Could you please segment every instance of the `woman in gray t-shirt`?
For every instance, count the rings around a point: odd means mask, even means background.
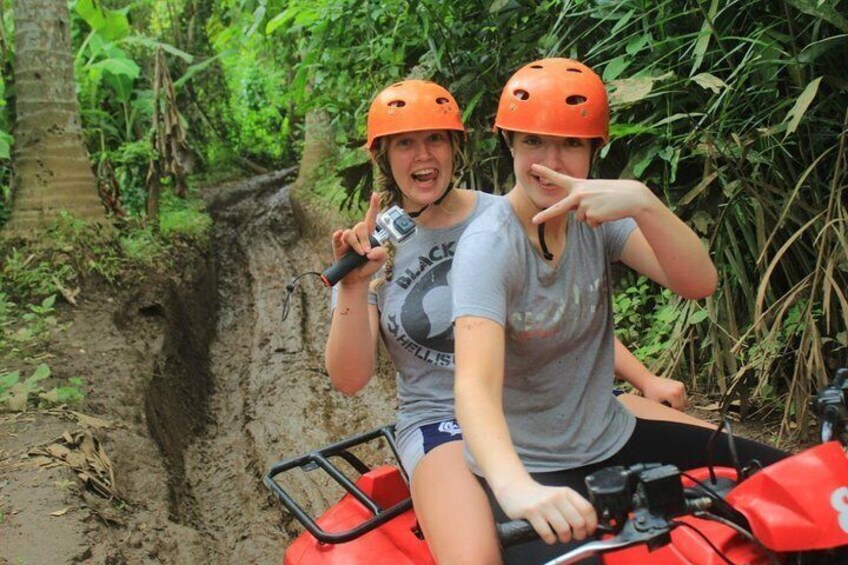
[[[411,478],[411,492],[416,513],[432,554],[438,562],[469,562],[496,563],[501,559],[496,544],[493,518],[484,491],[465,465],[460,431],[454,419],[453,386],[453,332],[450,313],[449,277],[457,240],[469,222],[499,198],[491,195],[452,187],[457,153],[464,129],[459,108],[449,92],[430,81],[407,80],[384,89],[373,101],[368,116],[368,148],[378,169],[377,194],[373,195],[365,221],[350,229],[333,233],[334,255],[339,258],[351,248],[370,260],[346,276],[336,287],[332,321],[325,354],[326,366],[335,388],[350,395],[365,386],[374,372],[378,338],[382,336],[397,371],[398,401],[397,441],[404,465]],[[368,242],[379,208],[395,204],[416,218],[416,234],[390,251],[380,247],[372,249]]]
[[[704,465],[710,430],[692,425],[637,419],[612,398],[614,343],[610,264],[618,260],[690,300],[709,296],[717,286],[717,273],[701,240],[642,183],[634,180],[587,179],[594,155],[608,139],[609,110],[604,84],[591,69],[574,60],[546,59],[529,64],[515,73],[503,90],[495,124],[508,140],[514,158],[515,186],[503,201],[491,207],[464,231],[457,250],[452,288],[456,338],[456,411],[474,471],[481,475],[494,498],[496,514],[527,519],[546,542],[581,540],[594,533],[598,518],[585,497],[582,479],[599,465],[656,462],[676,464],[683,469]],[[782,452],[739,439],[739,453],[744,462],[753,456],[766,465],[783,457]],[[731,456],[719,451],[715,461],[728,465]]]

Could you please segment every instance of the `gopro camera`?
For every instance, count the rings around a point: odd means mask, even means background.
[[[369,239],[372,247],[378,247],[390,241],[397,245],[406,240],[415,233],[416,227],[411,217],[401,208],[397,206],[393,206],[377,215],[376,229]],[[352,270],[367,261],[367,257],[350,250],[320,275],[324,284],[329,287],[333,286]]]
[[[392,206],[391,208],[379,214],[376,220],[377,228],[373,235],[382,245],[386,240],[390,240],[397,244],[401,243],[414,234],[416,227],[414,221],[404,210],[397,206]]]

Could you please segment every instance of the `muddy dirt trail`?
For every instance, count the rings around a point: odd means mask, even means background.
[[[0,563],[280,563],[286,546],[300,530],[262,484],[262,477],[272,463],[392,422],[395,405],[393,380],[385,363],[382,375],[351,399],[332,390],[323,367],[323,349],[329,317],[329,292],[312,277],[304,278],[293,295],[287,321],[280,319],[286,283],[301,272],[323,270],[329,258],[328,234],[336,221],[293,204],[288,185],[295,171],[286,170],[205,191],[214,221],[214,240],[208,257],[187,251],[179,267],[121,290],[99,284],[84,288],[77,307],[63,306],[58,316],[67,329],[53,337],[50,356],[55,376],[83,375],[88,392],[85,402],[72,410],[34,411],[0,416]],[[338,490],[303,474],[293,476],[287,486],[304,503],[318,511],[338,496]]]
[[[314,276],[303,279],[292,295],[288,318],[281,320],[286,283],[303,272],[322,270],[329,260],[327,235],[333,226],[322,225],[312,214],[292,205],[288,189],[271,182],[269,188],[225,190],[211,197],[210,206],[215,217],[219,299],[217,337],[211,346],[210,365],[215,390],[208,401],[210,420],[203,432],[185,453],[187,480],[193,502],[190,506],[203,533],[215,540],[215,557],[228,562],[248,563],[269,562],[279,559],[287,539],[280,535],[282,513],[258,480],[268,467],[283,456],[290,457],[391,422],[394,409],[394,382],[388,378],[375,379],[362,393],[351,399],[332,390],[323,366],[323,349],[329,322],[329,293]],[[320,483],[305,478],[290,487],[297,496],[319,508],[338,492],[325,492]]]

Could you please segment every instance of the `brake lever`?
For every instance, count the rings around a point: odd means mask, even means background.
[[[649,547],[668,543],[668,539],[662,540],[663,536],[667,536],[678,524],[652,514],[644,509],[639,509],[634,513],[633,517],[626,522],[620,533],[611,538],[589,542],[552,560],[548,561],[545,565],[570,565],[592,556],[645,543]]]

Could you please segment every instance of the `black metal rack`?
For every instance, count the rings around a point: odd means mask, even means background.
[[[382,508],[335,465],[329,459],[337,456],[345,461],[361,474],[368,473],[372,469],[349,451],[350,448],[379,439],[386,441],[397,461],[401,461],[395,443],[393,426],[385,426],[295,458],[283,461],[273,465],[263,479],[264,484],[279,498],[282,503],[311,534],[322,543],[333,544],[345,543],[371,531],[411,508],[412,500],[408,497],[388,508]],[[297,468],[308,472],[320,468],[366,508],[370,511],[373,516],[350,530],[339,532],[328,532],[320,527],[310,515],[274,480],[276,476]],[[409,481],[399,464],[404,479]]]

